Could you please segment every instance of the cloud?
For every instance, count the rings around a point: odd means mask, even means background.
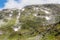
[[[11,8],[9,9],[14,8],[18,8],[18,9],[22,8],[27,5],[38,4],[45,4],[49,3],[47,4],[52,3],[60,3],[60,1],[58,0],[6,0],[9,2],[6,2],[4,8],[2,9],[7,9]]]
[[[12,0],[8,0],[7,4],[6,2],[4,8],[18,8],[19,6],[19,5],[16,1]]]

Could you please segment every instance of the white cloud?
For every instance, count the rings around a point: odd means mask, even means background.
[[[5,3],[5,7],[3,8],[18,8],[19,4],[15,1],[13,0],[9,0],[7,1],[9,2]]]
[[[9,8],[21,8],[27,5],[37,4],[41,4],[52,3],[60,3],[60,1],[58,0],[18,0],[22,2],[19,3],[14,0],[8,0],[7,4],[6,2],[4,8],[4,9]]]

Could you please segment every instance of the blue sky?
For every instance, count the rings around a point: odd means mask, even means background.
[[[3,8],[5,3],[8,1],[6,0],[0,0],[0,8]]]
[[[0,9],[13,8],[21,8],[27,5],[38,4],[44,4],[49,3],[47,4],[52,3],[58,4],[59,3],[60,5],[60,0],[0,0]]]
[[[0,8],[2,8],[6,5],[4,4],[8,2],[8,0],[0,0]],[[13,0],[16,1],[17,3],[21,0]]]

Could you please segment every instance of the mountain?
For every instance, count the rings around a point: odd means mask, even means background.
[[[30,5],[23,7],[25,8],[19,9],[4,9],[0,11],[0,40],[59,40],[60,38],[60,5],[58,4],[45,4],[41,5],[37,4],[39,5]]]

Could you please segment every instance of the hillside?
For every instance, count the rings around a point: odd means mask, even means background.
[[[23,7],[25,8],[19,9],[4,9],[0,11],[0,40],[60,40],[60,5],[58,4],[45,4],[43,5],[30,5]]]

